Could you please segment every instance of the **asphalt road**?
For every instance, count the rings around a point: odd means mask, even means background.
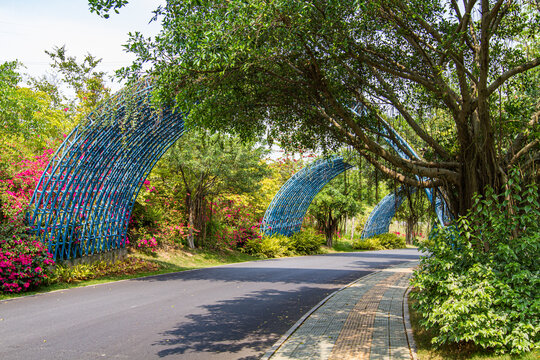
[[[278,259],[237,264],[66,290],[0,302],[0,360],[21,359],[158,359],[257,359],[305,313],[326,296],[346,284],[373,271],[398,263],[417,259],[419,255],[415,249],[335,254]]]

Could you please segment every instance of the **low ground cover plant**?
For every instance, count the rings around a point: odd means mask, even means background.
[[[50,283],[56,283],[60,282],[69,283],[74,283],[86,280],[96,279],[110,276],[131,275],[143,272],[151,272],[160,270],[160,265],[154,262],[135,257],[129,257],[110,263],[111,262],[100,261],[87,264],[78,264],[73,266],[63,265],[56,266],[51,276]]]
[[[509,181],[506,193],[498,195],[489,189],[484,198],[476,197],[473,208],[466,216],[461,218],[452,226],[436,229],[431,236],[431,242],[420,243],[420,250],[431,253],[430,257],[424,257],[411,282],[417,291],[412,293],[416,301],[416,308],[422,317],[421,325],[435,333],[433,340],[434,345],[455,344],[469,344],[498,353],[522,354],[540,346],[540,261],[540,239],[538,186],[534,184],[520,185],[514,176]]]

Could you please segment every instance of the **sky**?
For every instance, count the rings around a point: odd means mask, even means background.
[[[26,68],[21,71],[33,76],[40,76],[50,72],[50,59],[44,51],[65,45],[68,56],[75,56],[81,61],[88,52],[103,61],[98,69],[112,75],[115,69],[131,64],[134,57],[124,51],[122,45],[126,43],[129,32],[139,31],[147,37],[156,34],[160,28],[159,22],[149,23],[153,12],[162,1],[156,0],[130,0],[128,5],[121,9],[119,14],[112,13],[109,19],[104,19],[89,11],[87,0],[0,0],[0,63],[18,59]],[[120,88],[121,84],[111,82],[109,85],[114,92]]]

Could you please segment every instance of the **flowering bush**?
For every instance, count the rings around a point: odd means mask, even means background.
[[[54,151],[49,148],[45,148],[41,155],[31,156],[18,156],[14,159],[8,155],[2,154],[0,161],[4,162],[5,169],[0,170],[0,211],[5,219],[12,223],[21,215],[27,206],[38,182]]]
[[[255,239],[260,239],[259,228],[260,221],[257,220],[256,212],[254,211],[253,206],[240,196],[223,198],[211,204],[212,208],[212,214],[214,219],[212,225],[212,232],[215,242],[213,247],[221,249],[240,249],[244,247],[247,241]]]
[[[43,244],[31,236],[27,235],[28,229],[20,224],[15,225],[13,224],[4,224],[0,225],[0,291],[10,293],[18,293],[36,287],[49,278],[49,267],[54,264],[52,256]]]
[[[141,250],[147,252],[155,253],[157,249],[158,243],[155,237],[150,235],[146,235],[141,237],[137,240],[136,246]]]

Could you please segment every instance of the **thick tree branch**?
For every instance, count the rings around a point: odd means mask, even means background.
[[[387,94],[387,98],[402,115],[406,121],[420,138],[426,142],[430,146],[441,156],[445,159],[449,159],[450,156],[443,147],[439,144],[421,128],[418,124],[412,117],[403,104],[398,100],[397,96],[390,87],[388,83],[375,71],[372,70],[372,72],[386,92]]]
[[[322,106],[318,106],[322,116],[326,118],[340,133],[352,141],[351,145],[355,146],[359,150],[368,151],[388,161],[395,166],[414,173],[422,177],[438,178],[447,180],[452,183],[457,183],[459,178],[459,174],[452,170],[441,168],[424,167],[423,165],[419,165],[417,161],[414,163],[410,160],[404,159],[391,153],[374,141],[369,138],[357,124],[353,122],[351,118],[343,111],[339,111],[340,118],[344,120],[345,124],[354,132],[354,135],[350,134],[338,121],[326,113]],[[339,105],[333,101],[331,107],[339,109]],[[331,98],[330,94],[326,94],[327,98]]]
[[[532,60],[515,67],[507,71],[502,74],[490,84],[487,90],[488,95],[490,95],[495,91],[507,80],[513,76],[524,72],[536,67],[540,65],[540,58],[536,58]]]
[[[431,188],[440,186],[444,184],[444,181],[440,180],[424,180],[420,181],[397,172],[385,166],[376,160],[366,152],[363,152],[359,151],[363,157],[380,171],[384,174],[393,179],[401,183],[405,184],[419,188]]]
[[[510,169],[516,162],[521,156],[528,152],[533,148],[540,143],[540,139],[536,139],[526,145],[520,150],[516,153],[510,161],[507,167]]]

